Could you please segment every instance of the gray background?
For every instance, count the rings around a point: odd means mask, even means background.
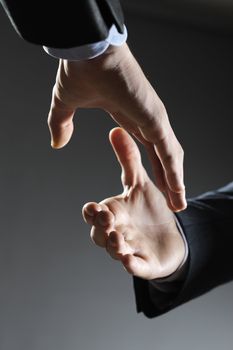
[[[0,350],[53,350],[97,349],[106,350],[154,348],[159,349],[231,349],[233,338],[232,332],[233,320],[232,283],[225,285],[158,318],[150,320],[141,314],[136,313],[132,280],[120,266],[90,241],[88,228],[82,221],[81,208],[84,203],[91,200],[98,201],[121,191],[120,171],[108,141],[108,132],[115,124],[103,111],[78,111],[75,120],[75,133],[69,145],[60,151],[55,151],[50,148],[49,134],[46,123],[51,93],[58,61],[45,54],[41,48],[27,43],[20,39],[11,26],[2,9],[0,9],[0,33],[1,43],[0,66],[0,110],[1,116],[0,139],[0,239]],[[129,44],[147,76],[165,103],[174,129],[185,150],[185,176],[188,195],[192,196],[225,184],[232,180],[232,148],[233,46],[232,29],[227,19],[230,11],[211,10],[206,25],[201,11],[195,13],[191,5],[182,12],[180,7],[169,6],[172,2],[166,1],[168,16],[159,2],[148,1],[148,11],[141,11],[140,2],[125,1],[126,22],[129,33]],[[144,153],[144,165],[151,171]],[[157,5],[152,12],[151,5]]]

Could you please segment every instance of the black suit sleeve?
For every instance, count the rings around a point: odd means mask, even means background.
[[[13,25],[20,36],[31,43],[57,48],[67,48],[100,41],[106,39],[110,27],[115,24],[119,32],[123,33],[124,18],[119,0],[68,0],[64,1],[50,0],[41,0],[37,1],[29,0],[0,0]]]
[[[220,285],[228,282],[233,279],[233,182],[218,190],[206,193],[198,197],[188,201],[188,208],[177,215],[185,234],[189,248],[189,259],[186,266],[186,271],[184,281],[180,284],[178,292],[170,295],[169,300],[165,297],[165,304],[163,300],[158,308],[158,300],[163,298],[160,292],[153,286],[153,282],[134,277],[134,284],[136,297],[137,311],[142,312],[148,317],[154,317],[162,314],[190,300],[199,296]]]

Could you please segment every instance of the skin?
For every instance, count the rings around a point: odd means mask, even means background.
[[[142,164],[139,150],[135,142],[127,132],[120,128],[115,128],[110,133],[110,141],[122,170],[121,178],[123,187],[123,193],[119,195],[105,199],[99,203],[91,202],[84,205],[82,212],[85,222],[91,225],[91,238],[96,245],[106,249],[109,255],[114,259],[119,260],[127,271],[131,274],[148,280],[165,277],[176,271],[184,259],[185,249],[184,243],[176,225],[173,212],[167,206],[166,201],[163,195],[149,178]]]
[[[80,108],[100,108],[107,112],[117,123],[143,143],[147,151],[152,164],[158,188],[165,194],[168,206],[174,211],[184,210],[186,206],[185,191],[183,179],[183,161],[184,155],[183,150],[172,129],[164,105],[149,82],[126,44],[119,47],[110,46],[106,52],[95,59],[80,61],[74,61],[60,60],[55,84],[53,90],[51,105],[48,118],[48,123],[51,134],[51,144],[54,149],[63,148],[69,141],[74,130],[73,118],[76,111]]]

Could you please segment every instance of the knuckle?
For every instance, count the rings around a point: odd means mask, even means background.
[[[180,144],[179,142],[178,144],[177,154],[179,158],[179,159],[183,159],[184,157],[184,151],[181,145]]]
[[[152,112],[147,113],[147,118],[144,119],[143,124],[143,128],[147,129],[151,129],[153,130],[157,128],[161,124],[163,119],[167,117],[167,114],[166,109],[161,100],[160,102],[156,104],[156,106],[153,110]]]
[[[156,116],[161,119],[162,118],[167,117],[167,113],[166,108],[163,102],[162,103],[161,99],[157,106],[157,112]]]
[[[141,124],[141,129],[143,132],[144,133],[149,136],[152,132],[153,129],[154,131],[155,125],[155,120],[154,116],[147,116],[143,121],[142,126]]]

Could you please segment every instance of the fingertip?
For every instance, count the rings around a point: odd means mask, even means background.
[[[54,109],[53,112],[49,112],[48,122],[48,126],[50,134],[51,143],[51,147],[54,149],[60,149],[67,145],[69,142],[72,136],[74,129],[73,117],[75,112],[76,111],[69,112],[69,113],[65,111],[61,111],[57,109]]]
[[[179,193],[175,193],[171,191],[169,196],[173,207],[175,212],[178,212],[183,210],[186,209],[187,205],[187,202],[185,196],[185,192]]]
[[[66,144],[59,144],[59,143],[52,140],[51,141],[51,147],[56,150],[62,149]]]
[[[109,137],[110,143],[114,137],[118,135],[116,134],[123,132],[123,129],[120,127],[114,127],[114,128],[110,130],[109,135]]]
[[[95,202],[89,202],[87,203],[83,206],[82,211],[86,213],[90,216],[94,216],[96,214],[100,211],[101,211],[101,208],[99,204]]]
[[[175,207],[173,211],[178,213],[179,212],[180,212],[186,209],[187,207],[187,202],[183,203],[178,207],[176,209]]]
[[[69,142],[72,136],[74,129],[73,123],[66,126],[59,126],[55,129],[54,130],[50,130],[51,138],[51,142],[50,140],[51,146],[52,148],[57,150],[60,149],[64,148]]]

